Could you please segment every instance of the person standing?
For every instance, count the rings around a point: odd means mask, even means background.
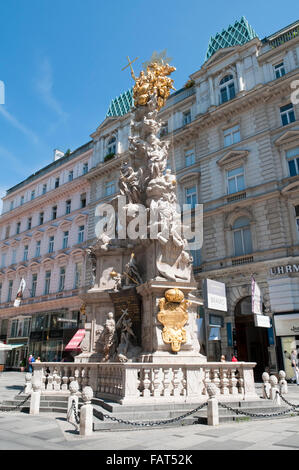
[[[297,352],[295,349],[291,351],[291,362],[294,373],[294,375],[292,379],[291,379],[294,383],[296,380],[296,384],[299,385],[299,373],[297,356]]]

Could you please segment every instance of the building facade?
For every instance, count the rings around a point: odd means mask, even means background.
[[[87,228],[89,196],[89,184],[85,177],[91,165],[93,146],[91,142],[68,154],[56,151],[52,163],[9,190],[3,200],[3,212],[0,219],[0,259],[1,263],[0,278],[0,338],[13,346],[6,366],[17,367],[31,352],[45,361],[60,360],[64,352],[64,348],[80,324],[80,309],[82,302],[78,296],[79,290],[83,282],[85,265],[85,246],[87,235]],[[25,279],[26,285],[20,306],[15,308],[14,303],[21,279]]]
[[[299,78],[299,22],[295,23],[264,39],[260,39],[244,18],[210,40],[206,62],[189,79],[184,88],[171,95],[159,114],[163,122],[162,135],[171,142],[169,164],[177,176],[179,204],[203,204],[204,216],[202,249],[193,253],[195,274],[200,292],[203,296],[203,281],[207,278],[226,283],[228,312],[199,309],[202,348],[209,360],[219,360],[222,353],[229,361],[234,353],[240,360],[257,362],[256,373],[259,378],[264,369],[275,370],[283,367],[290,376],[289,359],[290,348],[295,348],[298,340],[299,276],[297,269],[299,261],[299,166],[299,114],[298,99],[292,99],[295,80]],[[106,119],[91,136],[94,142],[93,167],[88,176],[91,189],[88,238],[93,240],[97,222],[96,207],[118,193],[118,180],[121,163],[131,160],[128,150],[128,138],[130,131],[130,100],[131,94],[127,92],[112,101]],[[271,317],[271,328],[256,327],[251,308],[251,281],[252,275],[262,290],[264,313]],[[290,334],[279,335],[282,330],[278,325],[278,317],[280,322],[289,320]]]

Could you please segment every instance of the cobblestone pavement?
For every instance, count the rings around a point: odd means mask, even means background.
[[[165,428],[139,429],[132,428],[132,431],[111,431],[95,432],[92,437],[84,438],[77,434],[74,426],[66,422],[65,417],[61,414],[53,414],[43,413],[37,416],[16,412],[0,412],[0,450],[143,450],[189,450],[299,450],[299,415],[291,417],[234,423],[224,423],[216,427],[210,427],[206,425],[181,426],[168,428],[166,433]],[[23,387],[25,380],[25,373],[17,372],[2,372],[0,376],[0,402],[7,399],[12,399]],[[299,405],[299,386],[289,385],[288,401]],[[257,385],[259,395],[262,385]]]

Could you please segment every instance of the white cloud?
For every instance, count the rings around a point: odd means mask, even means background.
[[[58,120],[54,123],[50,125],[48,131],[51,132],[60,124],[66,122],[69,116],[69,114],[64,111],[59,101],[55,98],[53,90],[53,71],[49,59],[45,57],[41,62],[39,68],[39,77],[34,81],[36,89],[39,94],[46,105],[58,116]]]
[[[20,122],[19,120],[6,110],[4,105],[0,105],[0,114],[11,124],[17,129],[19,130],[35,144],[39,144],[39,139],[37,135],[30,129]]]

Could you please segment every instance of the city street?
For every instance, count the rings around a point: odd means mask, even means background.
[[[0,412],[0,450],[124,450],[128,451],[135,450],[167,450],[295,450],[299,450],[299,416],[261,420],[248,422],[230,423],[221,424],[217,427],[212,427],[205,425],[181,426],[168,428],[166,433],[165,428],[141,429],[132,428],[133,431],[95,432],[92,437],[84,438],[77,434],[74,426],[67,423],[64,415],[43,413],[38,416],[31,416],[25,413],[11,412]],[[11,399],[22,389],[25,379],[25,373],[17,372],[2,372],[0,376],[0,401]],[[288,401],[299,405],[299,387],[295,385],[289,385]]]

